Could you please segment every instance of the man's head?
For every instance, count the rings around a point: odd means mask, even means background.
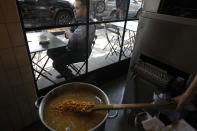
[[[74,12],[75,18],[86,18],[87,13],[86,0],[75,0],[74,7]]]

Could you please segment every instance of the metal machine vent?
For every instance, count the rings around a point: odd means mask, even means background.
[[[149,63],[143,62],[141,61],[139,62],[135,65],[134,70],[135,74],[139,76],[144,79],[148,80],[148,81],[157,85],[161,87],[167,87],[172,79],[174,78],[166,72],[168,71],[162,70],[162,69],[155,66]]]

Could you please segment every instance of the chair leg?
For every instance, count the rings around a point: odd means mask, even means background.
[[[112,43],[109,41],[111,41],[114,37],[114,35],[111,39],[111,40],[110,40],[109,39],[107,44],[103,49],[104,51],[107,47],[108,46]]]
[[[52,74],[44,69],[49,60],[49,56],[45,62],[44,66],[40,68],[42,69],[41,70],[39,74],[36,79],[37,81],[44,70],[46,72],[49,74]]]
[[[76,73],[76,75],[80,75],[82,70],[86,63],[85,61],[81,66],[76,65],[72,64],[69,65],[69,67],[71,67]]]
[[[76,72],[79,70],[72,64],[68,65]]]
[[[78,70],[77,74],[80,75],[80,73],[82,69],[86,63],[84,62],[83,64]]]

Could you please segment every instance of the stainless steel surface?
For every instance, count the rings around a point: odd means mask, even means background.
[[[42,100],[44,97],[45,96],[42,96],[38,98],[35,102],[35,106],[38,110],[40,105],[40,104]]]
[[[197,26],[197,19],[194,19],[182,17],[173,16],[162,14],[155,13],[149,12],[147,12],[143,11],[142,13],[142,17],[144,17],[154,19],[166,21],[176,23],[187,25],[192,25]]]
[[[193,19],[170,16],[147,12],[143,12],[140,18],[136,37],[136,41],[130,65],[128,78],[124,97],[123,102],[131,102],[129,103],[137,102],[152,101],[153,92],[161,92],[161,85],[160,80],[165,80],[165,79],[157,79],[157,81],[147,75],[149,79],[145,79],[145,73],[140,76],[140,73],[136,74],[135,67],[138,62],[142,61],[157,67],[165,71],[173,77],[172,81],[169,82],[170,79],[166,79],[166,81],[164,81],[163,85],[168,85],[165,91],[166,94],[170,93],[170,96],[164,96],[170,98],[181,94],[184,90],[186,86],[185,86],[184,82],[188,83],[187,82],[187,75],[180,75],[180,73],[190,75],[188,74],[196,72],[197,68],[196,69],[197,64],[196,60],[197,58],[196,45],[197,41],[196,37],[197,29],[197,21]],[[173,111],[164,115],[172,117],[170,113],[175,114]],[[165,101],[161,101],[161,96],[157,95],[160,103]],[[160,84],[155,85],[156,82]],[[161,77],[154,77],[157,78],[163,78]],[[168,82],[170,84],[164,84]],[[147,71],[147,69],[143,71]]]
[[[54,98],[54,97],[59,95],[63,93],[62,92],[70,90],[68,89],[73,90],[77,90],[79,88],[83,88],[91,91],[97,94],[99,98],[100,98],[105,102],[103,103],[110,104],[108,97],[102,90],[95,86],[90,84],[77,82],[72,82],[74,83],[68,83],[60,86],[52,90],[48,93],[44,97],[41,102],[39,108],[39,116],[42,122],[46,127],[52,131],[54,131],[53,129],[46,124],[43,118],[43,111],[45,107],[45,104],[47,104],[47,102]],[[103,128],[106,120],[108,116],[108,112],[105,117],[98,125],[88,131],[99,131],[101,127],[102,128]]]
[[[197,60],[196,62],[197,56],[197,51],[196,53],[197,45],[197,41],[196,37],[197,31],[197,25],[186,23],[181,23],[174,20],[173,21],[167,20],[167,16],[165,16],[165,19],[156,19],[154,16],[152,19],[151,15],[145,16],[147,15],[143,15],[140,19],[139,23],[137,36],[136,43],[136,47],[134,47],[134,52],[138,54],[138,55],[143,54],[161,62],[176,68],[183,71],[187,73],[192,73],[197,71]],[[172,16],[168,17],[172,19]]]
[[[63,47],[61,46],[66,46],[67,44],[67,42],[64,42],[57,38],[56,36],[49,32],[36,32],[32,33],[26,33],[28,45],[29,47],[30,53],[39,52],[37,51],[42,51],[54,48]],[[40,36],[46,36],[46,40],[47,38],[49,43],[48,44],[42,43],[44,44],[39,43],[41,42],[41,40]]]
[[[192,19],[176,17],[147,12],[143,12],[140,18],[136,37],[136,41],[133,52],[131,60],[130,65],[125,94],[125,101],[130,103],[137,102],[145,102],[145,101],[149,102],[152,100],[153,92],[159,88],[149,82],[151,81],[146,81],[140,77],[135,75],[134,71],[135,71],[134,67],[140,59],[141,55],[144,55],[157,61],[179,70],[187,73],[196,72],[197,61],[196,63],[197,53],[196,51],[197,45],[196,46],[197,41],[196,37],[197,29],[197,21]],[[143,93],[146,92],[146,95]]]

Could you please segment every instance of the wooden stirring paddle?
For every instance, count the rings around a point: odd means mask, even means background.
[[[174,109],[176,108],[176,104],[172,103],[173,104],[152,104],[148,103],[142,104],[108,104],[110,105],[102,104],[96,104],[96,105],[89,103],[91,102],[81,101],[67,100],[62,103],[56,106],[55,109],[60,111],[62,112],[66,111],[87,113],[90,112],[97,110],[111,110],[128,109],[150,109],[154,110],[165,109]]]
[[[91,112],[95,110],[111,110],[126,109],[150,109],[154,110],[165,109],[174,109],[176,108],[176,104],[152,104],[146,103],[144,104],[110,104],[108,105],[104,104],[100,104],[94,105],[85,110],[85,112]]]

